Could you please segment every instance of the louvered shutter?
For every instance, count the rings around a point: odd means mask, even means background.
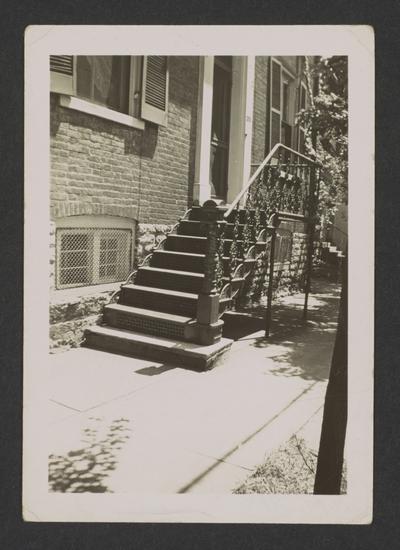
[[[282,116],[281,95],[281,65],[275,61],[271,59],[270,82],[270,149],[272,149],[275,144],[281,142],[281,120]]]
[[[50,56],[50,90],[57,93],[69,95],[74,95],[74,60],[73,56],[59,55],[61,56]]]
[[[298,150],[299,152],[304,154],[306,152],[305,149],[305,133],[304,129],[300,126],[299,125],[298,132]],[[299,106],[300,110],[305,109],[306,107],[306,90],[305,86],[301,83],[300,82],[299,93]]]
[[[165,56],[145,56],[143,62],[142,98],[141,107],[141,118],[157,124],[167,126],[168,96],[168,58]]]

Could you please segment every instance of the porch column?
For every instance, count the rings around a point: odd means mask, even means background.
[[[233,68],[231,109],[230,142],[228,176],[228,189],[227,202],[231,203],[242,189],[250,178],[251,164],[252,126],[253,118],[254,90],[255,68],[255,56],[239,56],[233,58]]]
[[[214,56],[205,56],[200,58],[199,63],[199,87],[198,100],[197,123],[196,145],[195,168],[195,175],[193,195],[193,200],[194,204],[202,204],[211,197],[210,180],[210,155],[212,112],[213,86],[214,60]]]

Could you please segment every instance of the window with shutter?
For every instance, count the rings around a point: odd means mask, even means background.
[[[270,149],[272,149],[276,143],[281,142],[281,126],[282,112],[281,89],[281,64],[273,59],[271,60],[270,81]]]
[[[282,69],[282,97],[281,120],[281,142],[288,147],[292,147],[293,139],[293,132],[295,108],[294,79],[288,72]]]
[[[61,55],[57,56],[50,56],[50,90],[53,92],[69,95],[74,95],[74,60],[73,56]]]
[[[143,129],[145,124],[139,118],[161,125],[167,125],[168,95],[168,57],[162,56],[50,56],[51,91],[67,96],[76,96],[71,98],[61,97],[60,102],[63,106],[76,109]]]
[[[146,56],[143,61],[143,74],[142,93],[141,114],[142,118],[151,122],[161,125],[167,125],[168,87],[168,58],[165,56]]]
[[[307,89],[304,83],[301,83],[299,89],[299,110],[305,109],[307,105]],[[305,128],[299,125],[298,132],[298,151],[303,154],[306,153],[305,146]]]

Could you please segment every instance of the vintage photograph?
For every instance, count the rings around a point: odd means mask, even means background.
[[[351,485],[348,424],[348,331],[349,203],[349,54],[304,51],[288,56],[285,50],[238,55],[216,52],[136,55],[134,49],[119,55],[102,47],[101,55],[50,47],[47,55],[48,89],[45,119],[48,123],[48,187],[44,186],[48,211],[42,208],[42,226],[47,225],[48,310],[45,395],[46,441],[39,466],[46,471],[47,495],[131,495],[144,498],[185,495],[196,497],[291,496],[346,496]]]

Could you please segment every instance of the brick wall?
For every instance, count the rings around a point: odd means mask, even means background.
[[[81,214],[102,214],[134,218],[140,222],[173,224],[191,203],[193,190],[198,77],[198,59],[194,57],[170,57],[169,111],[167,128],[147,123],[144,131],[131,128],[81,112],[58,106],[57,96],[51,96],[51,219],[65,216]]]
[[[57,95],[51,95],[50,101],[51,117],[51,132],[50,145],[51,169],[50,288],[54,291],[55,253],[55,227],[57,218],[78,215],[107,215],[128,218],[137,222],[135,250],[135,263],[141,260],[187,209],[192,204],[193,190],[198,87],[198,57],[171,57],[169,61],[169,103],[167,128],[146,123],[145,130],[139,130],[81,112],[59,106]],[[50,348],[63,349],[80,345],[85,329],[99,321],[102,307],[108,300],[113,290],[93,287],[53,292],[50,307]]]

